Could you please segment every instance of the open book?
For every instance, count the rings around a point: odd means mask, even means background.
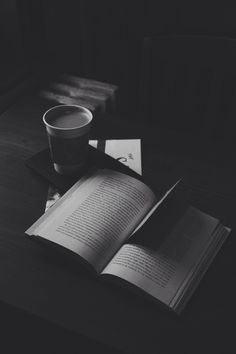
[[[150,188],[140,180],[122,173],[107,169],[101,169],[89,174],[81,179],[64,194],[62,198],[58,201],[25,232],[29,235],[38,236],[68,249],[81,257],[102,277],[113,277],[120,278],[145,292],[177,312],[181,310],[204,273],[229,232],[218,220],[192,207],[187,207],[171,198],[171,193],[175,185],[161,195],[156,196]]]
[[[104,140],[100,139],[98,140],[89,140],[89,145],[103,152],[117,160],[121,163],[127,166],[134,171],[140,175],[142,175],[141,147],[141,139],[108,139]],[[48,195],[45,208],[45,211],[55,203],[61,196],[59,190],[54,186],[50,184],[48,192]]]

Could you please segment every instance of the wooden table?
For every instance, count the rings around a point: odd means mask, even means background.
[[[15,344],[23,350],[31,352],[52,352],[52,350],[70,353],[76,348],[84,353],[97,352],[110,353],[124,351],[135,353],[235,353],[234,333],[235,305],[235,219],[235,206],[236,198],[233,142],[216,143],[182,134],[158,132],[158,127],[144,125],[117,118],[95,118],[92,134],[95,137],[143,138],[143,163],[144,173],[162,178],[166,175],[171,174],[173,169],[181,169],[186,176],[185,183],[176,193],[203,210],[219,218],[227,225],[233,227],[233,231],[204,277],[181,316],[177,316],[125,289],[105,284],[89,274],[75,263],[57,255],[50,249],[42,247],[27,237],[23,232],[44,212],[48,183],[24,166],[24,160],[47,146],[47,139],[42,121],[42,114],[52,104],[34,96],[27,96],[20,100],[0,117],[0,261],[0,319],[2,334],[9,348]]]

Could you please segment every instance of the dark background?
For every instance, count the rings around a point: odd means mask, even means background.
[[[11,83],[35,69],[44,65],[48,68],[50,64],[53,69],[58,67],[65,71],[69,71],[105,81],[116,83],[120,86],[127,107],[134,109],[139,92],[143,60],[143,38],[149,36],[170,35],[204,35],[236,38],[236,6],[234,2],[222,1],[158,1],[123,1],[63,0],[38,1],[22,0],[2,0],[0,5],[1,33],[1,65],[0,70],[1,86],[9,87]]]
[[[187,35],[231,39],[236,39],[236,3],[226,1],[156,1],[139,1],[45,0],[41,1],[27,0],[1,0],[0,7],[0,112],[5,110],[23,93],[22,86],[27,91],[27,85],[22,85],[36,73],[44,73],[46,77],[56,71],[72,73],[117,84],[120,88],[125,109],[129,119],[142,119],[139,114],[140,102],[140,89],[142,82],[144,68],[144,38],[170,35]],[[30,352],[53,352],[56,346],[57,352],[72,352],[78,344],[82,353],[96,352],[111,353],[110,349],[106,350],[98,344],[94,344],[85,338],[79,338],[59,327],[53,326],[20,311],[1,304],[0,308],[2,337],[12,352],[15,346],[23,347]],[[219,123],[225,117],[222,110],[218,116]],[[231,88],[235,89],[235,81],[231,79]],[[226,134],[230,131],[233,135],[232,123]],[[230,49],[228,54],[235,54]]]

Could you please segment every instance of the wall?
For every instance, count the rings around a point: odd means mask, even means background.
[[[163,1],[151,0],[111,0],[44,0],[33,2],[29,0],[2,0],[0,7],[5,6],[0,16],[8,31],[4,45],[6,49],[1,58],[5,63],[1,65],[2,69],[13,60],[15,67],[22,58],[22,46],[24,54],[23,61],[27,60],[27,65],[33,61],[51,63],[52,68],[76,73],[106,81],[114,82],[120,86],[127,104],[131,107],[135,104],[139,88],[140,70],[142,61],[143,39],[147,35],[170,34],[197,34],[236,37],[236,3],[229,3],[225,1],[185,1],[167,0]],[[17,3],[20,20],[16,18],[15,8]],[[20,22],[21,31],[17,30]]]
[[[210,1],[182,1],[170,0],[160,1],[148,0],[137,1],[79,0],[49,1],[43,0],[44,25],[46,29],[48,50],[53,61],[53,66],[57,65],[65,70],[70,71],[106,81],[114,82],[121,87],[127,104],[131,107],[135,104],[139,88],[140,67],[142,60],[143,40],[144,36],[163,34],[197,34],[236,37],[236,4],[227,5],[225,1],[216,2]]]
[[[18,69],[22,63],[23,59],[21,36],[19,29],[19,25],[16,8],[16,0],[2,0],[0,3],[0,42],[1,46],[0,65],[0,92],[6,88],[9,84],[10,79],[8,73],[17,73]]]

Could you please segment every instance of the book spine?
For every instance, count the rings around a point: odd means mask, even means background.
[[[102,88],[108,90],[112,92],[118,89],[118,88],[116,85],[95,80],[84,78],[72,75],[63,74],[59,76],[61,79],[66,81],[69,82],[73,82],[76,84],[77,84],[82,87],[87,87]]]
[[[101,111],[105,112],[106,109],[110,108],[109,96],[108,94],[100,93],[100,92],[87,89],[77,88],[77,87],[66,84],[65,84],[54,82],[55,83],[51,83],[48,87],[50,91],[64,95],[68,96],[72,98],[77,98],[87,100],[92,102],[101,106]]]
[[[66,83],[71,84],[79,88],[83,89],[87,89],[95,91],[99,91],[101,93],[109,95],[110,98],[112,103],[112,107],[115,107],[116,103],[116,94],[118,90],[118,86],[111,84],[98,81],[79,77],[72,75],[71,75],[64,74],[60,75],[59,79]]]
[[[49,85],[49,87],[50,89],[57,90],[63,93],[65,93],[71,96],[72,97],[79,97],[84,95],[92,98],[100,100],[103,102],[109,99],[109,94],[95,90],[87,88],[82,88],[62,83],[54,82]]]
[[[55,93],[50,91],[42,90],[38,92],[38,94],[39,96],[48,100],[59,103],[60,104],[65,104],[80,105],[85,107],[91,111],[93,113],[98,112],[96,111],[101,111],[101,107],[102,108],[98,103],[92,102],[89,100],[85,98],[74,98]]]

